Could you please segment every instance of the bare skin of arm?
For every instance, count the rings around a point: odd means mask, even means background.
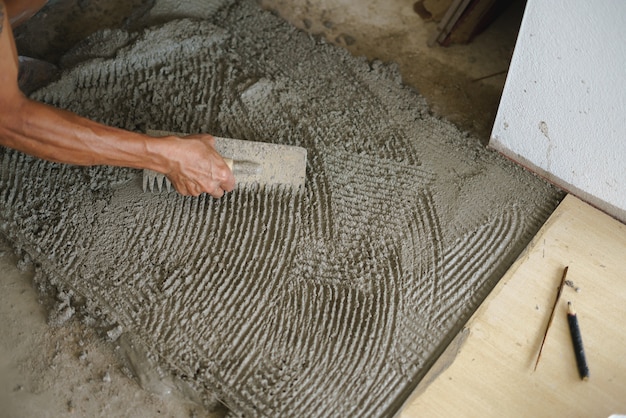
[[[235,182],[232,172],[214,147],[214,138],[210,135],[193,135],[183,138],[173,136],[157,139],[144,135],[106,126],[63,110],[28,99],[19,89],[17,81],[19,67],[17,54],[10,24],[31,16],[46,1],[34,0],[24,2],[0,0],[0,144],[46,160],[77,165],[109,165],[136,168],[146,168],[165,174],[180,194],[197,196],[202,193],[208,193],[217,198],[222,197],[225,191],[233,190]]]

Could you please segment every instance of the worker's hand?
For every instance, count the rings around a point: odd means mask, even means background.
[[[176,190],[183,195],[197,196],[203,193],[208,193],[214,197],[221,198],[225,192],[232,191],[235,185],[235,180],[232,172],[224,160],[214,148],[215,141],[212,135],[199,134],[186,136],[185,138],[170,137],[170,148],[167,157],[170,164],[166,175]]]

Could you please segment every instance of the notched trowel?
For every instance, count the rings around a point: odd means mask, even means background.
[[[233,172],[237,185],[246,184],[274,185],[279,184],[291,186],[298,188],[305,184],[307,153],[306,149],[301,147],[225,138],[215,137],[215,148],[223,157]],[[153,170],[143,169],[143,191],[160,192],[164,190],[170,192],[173,188],[166,176]],[[171,135],[182,136],[187,134],[174,133],[165,131],[148,130],[146,133],[151,136],[158,137]]]

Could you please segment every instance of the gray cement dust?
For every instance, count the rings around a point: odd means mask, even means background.
[[[140,171],[102,167],[80,168],[43,162],[11,151],[1,151],[1,229],[38,268],[42,287],[63,289],[63,313],[78,311],[123,347],[140,347],[130,357],[130,370],[152,382],[145,385],[166,392],[168,380],[205,401],[215,396],[239,416],[387,416],[393,414],[439,353],[535,233],[557,203],[558,193],[541,181],[481,147],[450,124],[432,117],[420,95],[402,86],[393,68],[360,60],[292,28],[251,1],[241,1],[203,21],[177,20],[141,33],[105,32],[80,47],[66,62],[79,63],[59,81],[38,92],[35,98],[111,125],[142,131],[149,129],[213,133],[221,136],[302,146],[308,149],[307,185],[303,191],[258,187],[241,188],[221,200],[141,193]]]

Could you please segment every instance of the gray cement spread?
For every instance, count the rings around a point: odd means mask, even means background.
[[[307,184],[303,190],[256,186],[241,187],[221,200],[141,193],[141,171],[102,167],[82,168],[45,162],[3,149],[0,178],[1,230],[38,267],[41,289],[60,289],[53,320],[60,324],[77,311],[105,332],[126,354],[128,369],[150,390],[165,392],[176,386],[198,400],[220,399],[238,416],[387,416],[393,414],[433,361],[556,206],[558,192],[480,145],[450,124],[431,116],[421,96],[402,86],[393,68],[360,60],[292,28],[251,1],[243,1],[219,10],[206,21],[178,20],[138,33],[107,31],[94,37],[65,61],[78,64],[55,83],[36,93],[35,98],[111,125],[133,130],[158,129],[183,132],[210,132],[221,136],[302,146],[308,150]]]

